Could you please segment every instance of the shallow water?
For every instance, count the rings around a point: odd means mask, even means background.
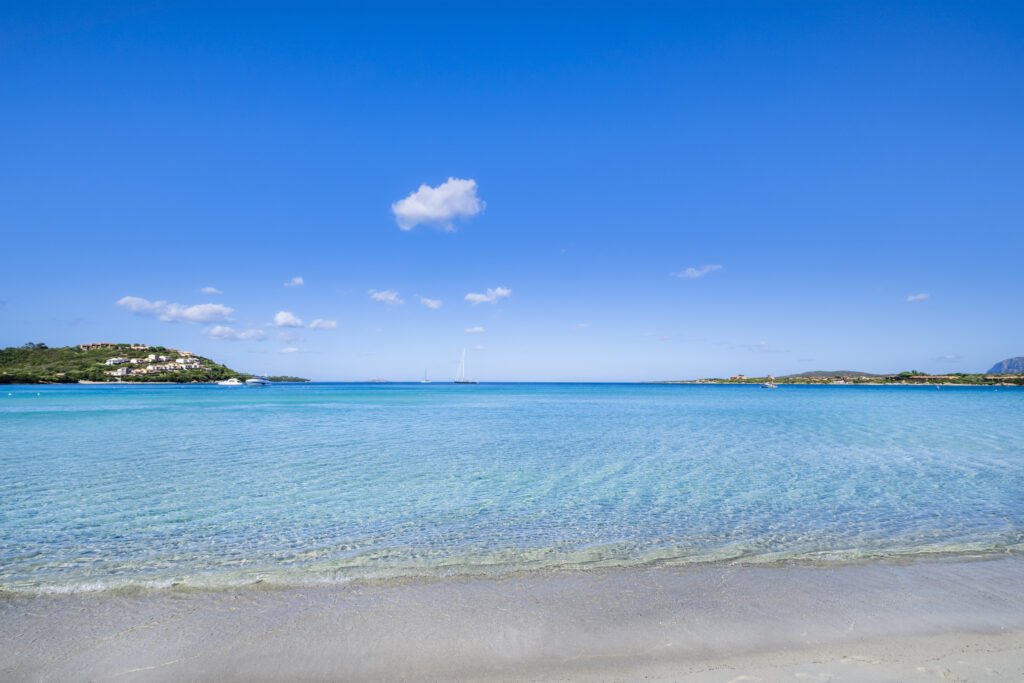
[[[543,568],[617,567],[715,562],[842,562],[937,553],[1015,553],[1024,547],[1024,390],[897,387],[790,387],[768,392],[754,386],[506,384],[468,386],[313,384],[234,389],[211,386],[8,386],[0,395],[0,590],[22,593],[61,592],[140,586],[328,583],[360,578],[510,573]]]

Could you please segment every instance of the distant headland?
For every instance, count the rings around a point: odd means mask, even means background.
[[[0,349],[0,384],[102,383],[207,383],[233,378],[243,380],[253,376],[233,370],[208,358],[186,351],[163,346],[139,344],[96,342],[76,346],[51,348],[42,343],[28,343],[22,346]],[[272,381],[297,382],[309,381],[303,378],[280,376],[268,378]]]
[[[707,378],[692,380],[664,380],[651,383],[684,384],[761,384],[772,383],[776,384],[843,385],[853,384],[868,385],[951,385],[977,386],[1024,385],[1024,356],[1003,360],[986,373],[954,373],[939,375],[932,375],[913,370],[892,374],[876,374],[859,371],[845,370],[825,371],[821,370],[781,376],[749,377],[741,373],[727,378]]]

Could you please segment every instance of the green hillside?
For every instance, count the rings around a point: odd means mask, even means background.
[[[51,348],[39,343],[30,343],[19,347],[11,347],[0,350],[0,384],[72,383],[82,381],[174,382],[179,383],[215,381],[232,377],[244,379],[250,376],[230,369],[209,359],[166,347],[123,344],[106,344],[98,348],[66,347]],[[108,366],[107,360],[124,357],[130,361]],[[180,365],[200,367],[179,370]],[[120,377],[111,373],[122,372]],[[180,358],[186,363],[177,363]]]
[[[860,371],[840,370],[834,371],[812,371],[796,374],[786,375],[781,378],[821,378],[844,377],[880,377],[884,376]]]

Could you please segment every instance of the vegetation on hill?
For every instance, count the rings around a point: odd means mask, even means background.
[[[283,375],[281,376],[269,376],[268,380],[272,382],[307,382],[311,381],[308,378],[304,378],[292,376]]]
[[[104,362],[113,358],[146,359],[149,355],[177,357],[181,354],[177,350],[159,346],[132,349],[130,344],[116,344],[87,350],[77,347],[50,348],[41,343],[29,343],[22,346],[0,349],[0,384],[73,383],[83,381],[175,382],[179,383],[216,381],[233,377],[244,379],[250,376],[233,370],[204,357],[195,356],[195,360],[202,366],[198,369],[148,372],[144,374],[133,374],[122,377],[113,377],[105,373],[122,366],[107,366]],[[144,363],[128,364],[122,365],[128,368],[146,368]],[[147,364],[169,365],[173,363],[155,361]]]
[[[816,371],[772,378],[776,384],[814,384],[933,385],[962,385],[997,386],[1005,384],[1024,386],[1024,374],[996,374],[952,373],[941,375],[930,375],[913,370],[887,375],[878,375],[848,371]],[[759,384],[767,382],[770,377],[756,377],[734,376],[728,379],[720,378],[711,378],[692,381],[671,381],[660,383]]]
[[[846,377],[881,377],[881,375],[858,371],[842,370],[834,371],[811,371],[802,373],[786,375],[779,379],[794,378],[821,378]]]

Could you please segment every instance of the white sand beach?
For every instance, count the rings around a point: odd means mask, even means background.
[[[525,574],[506,578],[456,578],[411,582],[366,583],[290,588],[258,586],[210,591],[162,591],[3,598],[0,605],[0,679],[42,681],[89,680],[672,680],[695,681],[845,680],[1022,680],[1024,669],[1024,559],[1011,557],[993,560],[943,560],[822,567],[718,566]]]

